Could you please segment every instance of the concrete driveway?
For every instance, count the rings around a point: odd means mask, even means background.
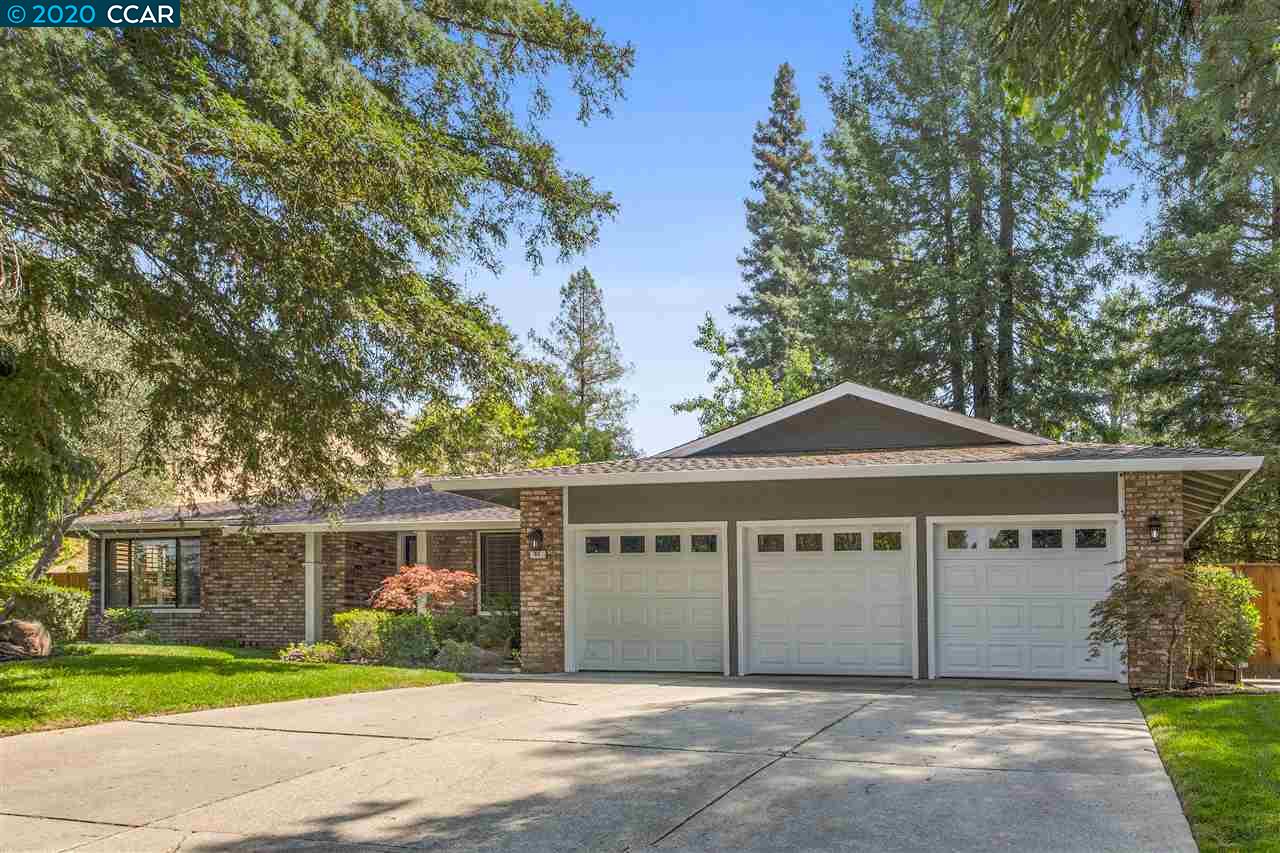
[[[0,739],[0,848],[50,850],[428,849],[534,850],[670,848],[782,850],[1196,850],[1184,818],[1138,708],[1118,685],[826,679],[734,679],[651,676],[495,680],[184,714]]]

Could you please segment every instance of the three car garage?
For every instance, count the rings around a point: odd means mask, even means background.
[[[1120,564],[1120,532],[1114,515],[1039,517],[927,518],[924,559],[920,559],[915,517],[570,526],[573,659],[580,670],[731,672],[729,647],[736,644],[738,673],[911,676],[919,671],[921,633],[927,634],[929,676],[1115,680],[1122,672],[1114,649],[1092,658],[1088,640],[1091,607],[1105,595]]]

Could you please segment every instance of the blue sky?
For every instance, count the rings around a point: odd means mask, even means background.
[[[637,48],[636,66],[612,118],[583,127],[574,120],[575,103],[562,96],[544,130],[557,145],[565,166],[592,176],[599,187],[612,191],[621,208],[618,218],[604,226],[598,246],[566,265],[549,262],[535,275],[517,251],[510,252],[503,273],[472,272],[467,285],[496,305],[504,321],[523,337],[531,327],[544,331],[558,309],[558,289],[574,268],[586,265],[600,284],[625,357],[636,366],[630,384],[640,400],[630,419],[639,449],[652,453],[698,436],[695,416],[672,414],[670,404],[706,390],[707,358],[692,346],[698,324],[708,310],[727,326],[727,308],[741,288],[736,259],[746,241],[743,206],[752,175],[750,139],[756,122],[766,117],[775,68],[785,60],[793,65],[811,138],[829,127],[829,111],[818,87],[822,74],[840,74],[844,57],[852,47],[851,2],[759,3],[628,4],[579,0],[575,7],[598,22],[613,41],[631,41]],[[1108,230],[1131,237],[1140,233],[1145,212],[1137,197],[1109,219]],[[1106,182],[1127,185],[1129,174],[1113,170]]]

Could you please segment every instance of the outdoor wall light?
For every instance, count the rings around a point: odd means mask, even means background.
[[[1162,521],[1159,516],[1153,515],[1149,518],[1148,527],[1151,541],[1156,542],[1160,541],[1162,533]]]
[[[531,552],[540,552],[544,550],[544,536],[542,528],[535,528],[530,530],[527,537],[528,549]]]

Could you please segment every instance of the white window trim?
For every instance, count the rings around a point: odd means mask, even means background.
[[[576,657],[576,596],[577,540],[579,535],[592,531],[612,532],[621,528],[647,530],[678,530],[715,528],[719,537],[717,547],[721,565],[722,629],[722,652],[723,676],[731,675],[730,660],[731,649],[728,566],[728,521],[680,522],[649,522],[635,523],[619,522],[579,524],[570,524],[565,521],[563,539],[565,600],[564,604],[565,672],[579,672]],[[562,489],[562,510],[567,520],[567,489]]]
[[[919,612],[918,561],[916,541],[916,516],[899,517],[844,518],[824,519],[798,519],[738,521],[735,528],[737,551],[737,617],[738,673],[741,677],[750,674],[747,644],[745,586],[745,568],[747,561],[748,536],[743,532],[809,524],[830,526],[845,525],[862,527],[880,525],[902,527],[904,535],[903,549],[906,553],[910,586],[911,610],[910,634],[912,651],[911,679],[919,679]],[[869,553],[871,541],[864,543]]]
[[[1052,444],[1054,440],[943,409],[853,382],[844,382],[836,386],[735,425],[664,451],[655,455],[665,457],[684,457],[719,445],[846,396],[851,396],[965,429],[1022,445]]]
[[[1052,524],[1072,524],[1086,522],[1115,524],[1120,532],[1116,537],[1119,556],[1122,567],[1125,556],[1123,533],[1124,523],[1122,503],[1119,512],[1109,513],[1005,515],[983,516],[926,516],[926,581],[928,661],[928,679],[937,679],[937,650],[935,556],[935,528],[952,525],[979,525],[1006,524],[1010,526],[1025,526],[1039,523]]]

